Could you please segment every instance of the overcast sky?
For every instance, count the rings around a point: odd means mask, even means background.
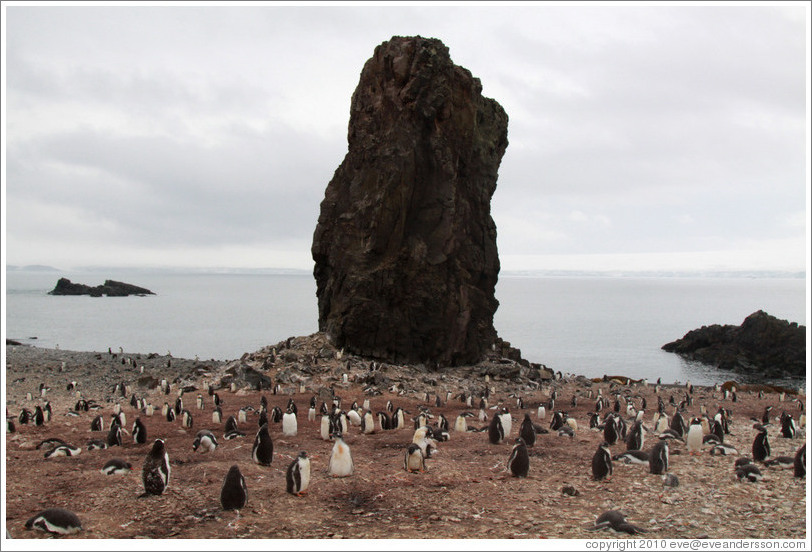
[[[43,6],[4,2],[5,172],[3,184],[6,263],[15,265],[44,264],[66,269],[84,265],[312,268],[310,246],[325,188],[346,153],[350,99],[363,66],[378,44],[398,34],[440,38],[449,48],[452,60],[481,79],[484,95],[496,99],[509,115],[508,143],[492,204],[502,269],[805,270],[808,260],[808,60],[809,2],[786,5],[532,5],[279,6],[256,4],[245,6]]]

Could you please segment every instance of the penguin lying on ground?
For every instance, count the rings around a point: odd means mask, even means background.
[[[58,446],[44,454],[44,458],[65,457],[73,457],[78,456],[81,452],[81,447],[75,447],[69,444],[64,444]]]
[[[594,526],[589,528],[589,530],[599,530],[609,528],[619,532],[624,532],[632,535],[647,532],[647,530],[631,524],[627,522],[624,514],[617,510],[610,510],[597,517],[594,523]]]
[[[763,476],[759,469],[755,464],[748,462],[736,466],[735,471],[736,476],[740,480],[746,479],[747,481],[754,482],[760,481],[763,477]]]
[[[649,454],[647,451],[635,450],[628,450],[625,452],[612,457],[612,461],[623,461],[624,464],[634,464],[649,465]]]
[[[63,535],[75,533],[82,530],[81,522],[76,514],[68,510],[61,508],[50,508],[39,513],[27,520],[25,526],[27,530],[36,529],[50,533]]]
[[[200,449],[202,453],[212,452],[217,448],[218,444],[215,436],[210,430],[202,430],[197,432],[196,437],[192,445],[194,451]]]
[[[121,475],[128,474],[132,470],[132,466],[130,463],[118,458],[114,458],[105,463],[105,464],[100,471],[107,475]]]

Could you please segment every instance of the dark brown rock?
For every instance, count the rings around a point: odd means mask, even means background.
[[[154,293],[148,289],[118,281],[106,280],[103,285],[93,287],[83,284],[72,283],[68,278],[60,278],[53,290],[48,293],[51,295],[88,295],[94,297],[100,297],[104,295],[112,297],[113,296],[119,297],[133,295],[154,295]]]
[[[725,325],[709,325],[689,332],[682,338],[662,346],[663,350],[676,353],[684,357],[724,369],[746,374],[768,378],[803,377],[806,372],[806,358],[805,327],[776,318],[760,310],[746,317],[741,326]]]
[[[454,65],[441,41],[417,37],[395,37],[377,47],[364,67],[352,98],[347,154],[326,190],[312,246],[319,308],[319,326],[333,344],[356,353],[397,362],[429,362],[436,366],[478,362],[497,337],[492,318],[499,304],[493,294],[499,271],[495,224],[490,216],[490,200],[496,188],[498,168],[507,145],[507,115],[498,103],[481,95],[482,84],[467,69]]]

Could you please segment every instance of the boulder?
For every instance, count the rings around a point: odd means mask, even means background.
[[[805,326],[778,319],[760,310],[746,317],[741,326],[725,325],[709,325],[690,331],[682,338],[661,346],[664,351],[676,353],[686,358],[740,373],[769,378],[803,377],[806,373],[806,359]]]
[[[482,96],[482,84],[466,69],[452,63],[447,47],[440,40],[417,37],[394,37],[376,48],[373,56],[365,64],[351,102],[347,154],[326,189],[312,245],[319,312],[319,328],[334,346],[357,354],[398,363],[429,363],[436,366],[478,363],[497,337],[492,318],[498,306],[494,292],[500,268],[496,242],[496,226],[490,214],[490,200],[495,190],[498,169],[507,145],[507,114],[496,101]]]

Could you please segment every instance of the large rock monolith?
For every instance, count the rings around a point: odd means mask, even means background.
[[[377,47],[365,65],[352,98],[348,137],[348,152],[327,187],[312,245],[319,311],[319,325],[334,345],[359,354],[397,362],[425,362],[435,366],[477,363],[497,337],[492,320],[498,304],[494,294],[499,268],[495,224],[490,214],[490,201],[496,187],[498,168],[507,146],[507,114],[497,102],[481,95],[482,85],[468,70],[452,63],[447,47],[440,40],[417,37],[395,37]]]

